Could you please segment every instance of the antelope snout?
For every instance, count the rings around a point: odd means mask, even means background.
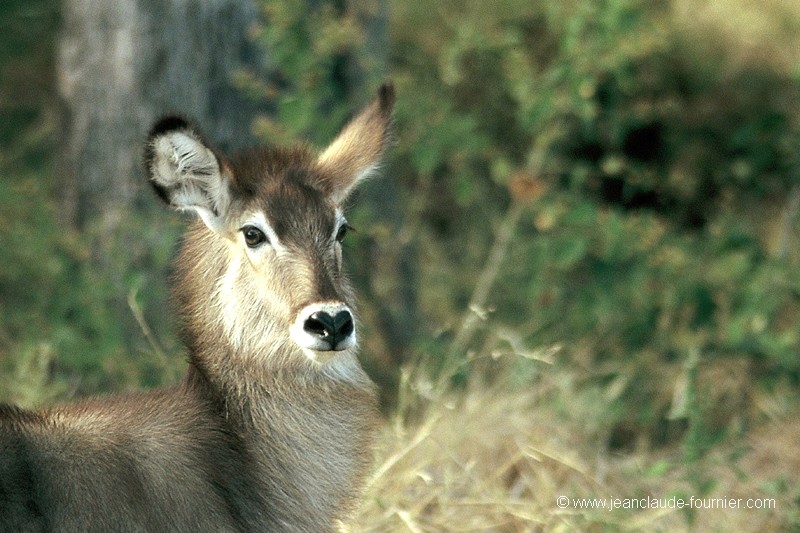
[[[346,305],[338,303],[323,303],[310,305],[301,310],[291,332],[293,339],[303,348],[319,352],[342,351],[355,345],[355,324],[353,316],[350,310]]]

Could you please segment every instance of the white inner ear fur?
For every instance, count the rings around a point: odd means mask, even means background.
[[[358,116],[349,122],[317,159],[317,165],[328,172],[328,180],[330,199],[337,204],[341,204],[356,185],[373,174],[379,168],[379,164],[387,139],[389,116],[388,109],[382,108],[389,103],[374,99]]]
[[[218,229],[230,203],[228,188],[228,181],[222,174],[218,159],[212,151],[188,132],[168,132],[153,141],[155,157],[152,166],[153,179],[166,190],[173,205],[180,209],[195,210],[207,225],[212,229]]]
[[[352,137],[352,132],[345,132],[323,151],[316,161],[320,167],[333,167],[344,162],[344,170],[350,173],[349,179],[341,181],[329,196],[335,205],[342,205],[353,189],[360,183],[376,175],[380,167],[380,160],[370,161],[364,154],[352,153],[358,148],[353,144],[357,141]]]

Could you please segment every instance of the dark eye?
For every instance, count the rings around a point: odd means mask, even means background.
[[[340,226],[340,227],[335,237],[336,241],[341,243],[343,241],[349,230],[353,229],[349,224],[345,223]]]
[[[245,242],[248,247],[253,248],[258,246],[263,243],[268,242],[268,240],[264,232],[257,228],[258,227],[248,225],[241,228],[242,234],[243,232]]]

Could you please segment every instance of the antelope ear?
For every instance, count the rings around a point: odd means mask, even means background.
[[[395,97],[393,86],[385,83],[379,89],[375,97],[358,115],[347,124],[332,143],[322,153],[316,161],[323,181],[322,185],[336,204],[341,204],[356,185],[378,169],[383,152],[388,142],[391,122],[391,115]]]
[[[158,121],[151,131],[146,145],[145,164],[149,180],[159,196],[167,203],[181,210],[195,210],[210,229],[218,229],[230,205],[229,176],[216,154],[189,125],[184,119],[176,117],[168,117]]]

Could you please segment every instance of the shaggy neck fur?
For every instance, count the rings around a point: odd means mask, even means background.
[[[263,494],[273,495],[283,503],[274,519],[280,527],[300,531],[319,531],[319,525],[343,519],[357,501],[358,490],[371,458],[363,451],[371,449],[371,439],[377,418],[377,403],[375,387],[360,367],[353,354],[343,354],[323,365],[311,361],[270,319],[269,313],[257,314],[263,322],[252,333],[275,337],[252,341],[231,342],[220,314],[219,293],[200,288],[217,286],[225,273],[226,257],[225,242],[198,223],[190,232],[178,263],[176,293],[183,317],[184,335],[189,344],[192,369],[187,380],[187,387],[206,390],[227,427],[241,437],[259,473],[253,476]]]

